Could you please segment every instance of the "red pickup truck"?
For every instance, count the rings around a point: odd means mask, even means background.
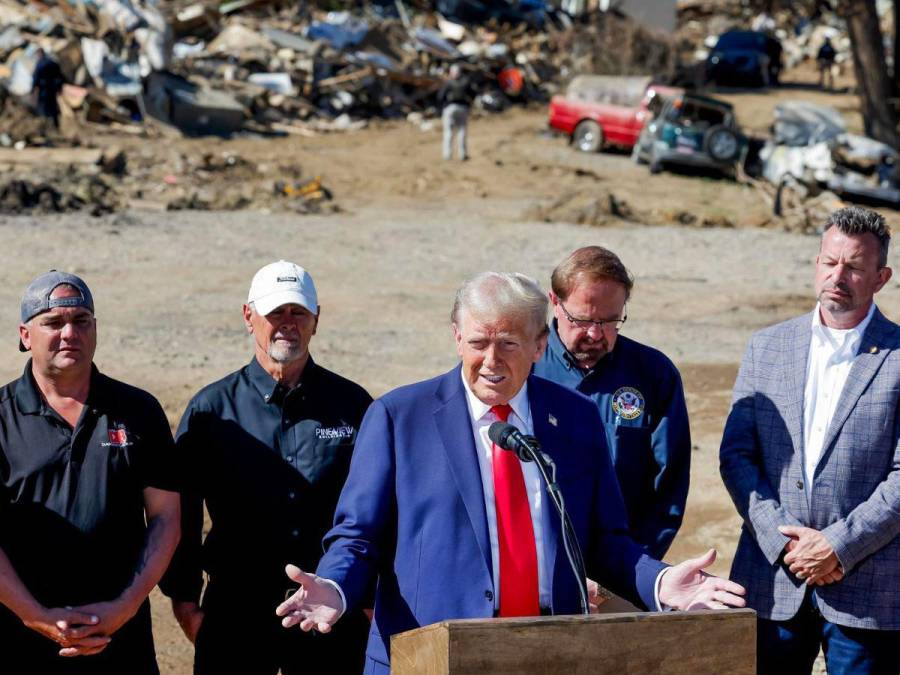
[[[653,84],[650,77],[578,76],[572,80],[565,95],[553,96],[549,110],[549,126],[567,135],[574,146],[584,152],[596,152],[608,144],[630,149],[635,145],[642,129],[660,110],[665,100],[683,93],[682,89]]]

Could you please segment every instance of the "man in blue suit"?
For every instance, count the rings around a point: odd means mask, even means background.
[[[900,327],[882,316],[872,298],[893,276],[887,262],[890,232],[881,216],[856,206],[835,211],[827,221],[816,263],[815,288],[818,304],[813,312],[762,330],[753,336],[739,372],[720,450],[721,474],[744,523],[731,574],[748,589],[748,605],[758,612],[759,673],[810,673],[820,648],[824,649],[828,674],[900,674],[900,361]]]
[[[374,617],[367,649],[366,673],[388,673],[390,635],[446,619],[578,613],[579,586],[566,561],[557,517],[551,512],[534,463],[521,463],[514,454],[492,445],[486,431],[499,418],[536,437],[557,465],[560,486],[591,577],[634,602],[653,609],[743,606],[741,586],[703,573],[702,568],[714,561],[715,551],[671,568],[649,557],[628,535],[626,517],[595,404],[580,394],[530,374],[531,366],[540,359],[547,341],[547,298],[536,282],[517,274],[483,273],[466,282],[458,292],[452,314],[453,330],[462,365],[434,379],[397,389],[372,404],[362,424],[348,479],[338,503],[334,526],[325,538],[326,552],[313,576],[289,565],[287,574],[303,587],[276,610],[286,625],[327,632],[346,608],[357,606],[373,579],[378,578]]]

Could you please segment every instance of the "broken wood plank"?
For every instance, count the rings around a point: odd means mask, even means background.
[[[55,164],[71,164],[90,165],[98,163],[103,153],[98,149],[70,148],[26,148],[19,150],[8,148],[0,148],[0,164],[38,165]]]

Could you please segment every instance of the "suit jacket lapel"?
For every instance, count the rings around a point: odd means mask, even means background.
[[[487,524],[484,492],[469,412],[461,379],[460,368],[457,367],[442,378],[437,391],[438,405],[434,412],[434,418],[453,477],[461,496],[488,570],[492,572],[492,557]]]
[[[540,382],[533,376],[528,378],[528,396],[534,434],[539,440],[547,453],[552,457],[555,450],[560,450],[555,445],[554,440],[559,436],[557,428],[549,421],[553,413],[552,404]],[[543,495],[546,502],[545,512],[547,516],[544,520],[547,530],[544,543],[544,549],[547,556],[548,573],[550,578],[550,594],[553,599],[553,582],[556,576],[557,553],[562,546],[560,522],[554,507],[550,501],[550,497],[544,485]]]
[[[824,440],[822,457],[817,468],[822,467],[840,431],[860,397],[872,381],[887,355],[889,350],[883,342],[885,337],[886,321],[877,308],[862,338],[856,356],[840,396]]]
[[[797,320],[792,341],[787,347],[785,357],[786,361],[784,370],[787,404],[785,408],[781,411],[785,425],[791,437],[796,456],[801,458],[804,448],[803,426],[804,410],[804,399],[811,334],[812,314],[807,314]]]

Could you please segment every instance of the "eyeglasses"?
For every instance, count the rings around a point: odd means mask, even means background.
[[[567,320],[574,326],[580,329],[586,330],[594,326],[602,331],[611,330],[619,331],[627,320],[627,315],[623,315],[622,319],[602,320],[596,320],[576,318],[569,313],[561,301],[558,302]]]

